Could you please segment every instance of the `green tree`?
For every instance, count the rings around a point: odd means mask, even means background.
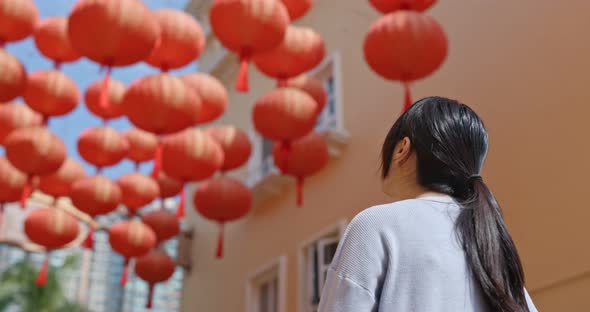
[[[8,308],[17,308],[17,311],[24,312],[82,312],[89,311],[75,303],[68,301],[63,291],[62,282],[64,274],[78,267],[78,256],[68,256],[60,267],[52,267],[48,270],[46,286],[40,287],[36,285],[36,281],[38,269],[34,266],[27,259],[13,264],[0,274],[0,311],[9,311]]]

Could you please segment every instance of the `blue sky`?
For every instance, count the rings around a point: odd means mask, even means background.
[[[90,114],[86,109],[82,101],[74,112],[64,116],[50,119],[49,129],[61,138],[67,146],[69,156],[84,164],[87,174],[95,173],[93,167],[83,161],[77,153],[76,143],[78,135],[86,128],[101,125],[101,120]],[[7,49],[21,60],[28,72],[32,72],[52,68],[52,62],[41,55],[36,49],[32,39],[29,38],[20,42],[8,44]],[[73,63],[62,65],[62,71],[77,83],[81,93],[82,100],[84,91],[89,84],[102,78],[98,65],[87,60],[83,59]],[[76,0],[34,0],[40,12],[41,18],[52,16],[67,16]],[[141,63],[132,66],[114,69],[112,74],[114,79],[122,81],[127,85],[134,80],[140,77],[159,72],[145,64]],[[144,1],[151,9],[170,8],[183,9],[189,0],[146,0]],[[124,173],[130,172],[134,169],[132,163],[126,160],[114,167],[104,169],[104,175],[114,179]],[[131,127],[128,121],[124,118],[120,118],[109,123],[115,129],[122,131]],[[180,73],[193,72],[197,69],[196,62],[172,73]],[[144,164],[141,169],[144,172],[148,172],[152,164]]]

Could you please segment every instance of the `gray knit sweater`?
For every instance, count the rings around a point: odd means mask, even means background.
[[[461,208],[449,197],[426,197],[372,207],[362,212],[351,221],[341,241],[327,277],[318,312],[490,312],[484,301],[481,289],[471,275],[464,253],[457,239],[454,224]],[[527,299],[531,312],[537,311],[527,293]]]

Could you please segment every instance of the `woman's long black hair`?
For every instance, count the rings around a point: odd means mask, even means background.
[[[388,176],[395,147],[398,142],[405,137],[409,138],[417,159],[417,175],[418,183],[429,190],[447,194],[464,206],[456,222],[456,230],[463,247],[473,275],[479,281],[488,303],[493,311],[518,312],[529,312],[524,291],[524,275],[520,259],[514,243],[504,222],[501,210],[495,198],[480,176],[480,171],[487,153],[488,145],[487,131],[482,121],[474,111],[467,106],[456,101],[440,97],[429,97],[416,102],[393,125],[386,138],[382,150],[382,177]]]

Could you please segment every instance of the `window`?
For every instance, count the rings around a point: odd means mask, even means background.
[[[328,228],[303,244],[300,251],[300,308],[299,312],[317,312],[320,297],[326,278],[327,272],[337,249],[341,237],[346,225],[345,221],[341,221],[336,225]]]
[[[271,263],[263,267],[258,271],[250,276],[247,281],[246,288],[246,296],[247,312],[286,312],[286,256],[281,256]]]

